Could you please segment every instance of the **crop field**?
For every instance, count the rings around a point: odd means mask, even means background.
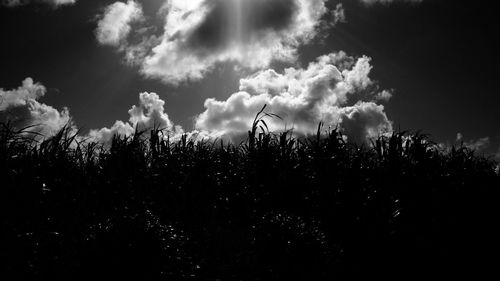
[[[288,133],[270,134],[257,119],[245,142],[236,145],[220,141],[193,141],[185,137],[173,143],[158,130],[139,132],[130,137],[115,137],[110,146],[78,141],[67,127],[53,137],[38,142],[27,132],[14,130],[4,123],[0,133],[1,222],[0,250],[2,279],[61,279],[120,278],[180,280],[347,280],[369,277],[404,280],[417,276],[494,272],[495,264],[488,256],[497,254],[499,177],[495,162],[464,147],[439,148],[424,134],[403,132],[380,138],[363,146],[346,142],[338,130],[324,130],[320,123],[317,136],[298,140]]]

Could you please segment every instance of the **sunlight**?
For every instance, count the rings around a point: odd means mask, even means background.
[[[243,8],[242,1],[245,1],[243,0],[233,0],[234,2],[235,27],[235,31],[234,38],[237,43],[238,46],[241,46],[243,33],[244,29],[243,24]]]
[[[243,45],[244,37],[243,39],[244,33],[244,17],[243,12],[244,7],[243,0],[226,0],[226,10],[228,21],[231,25],[228,29],[227,39],[229,44],[235,48],[236,52],[241,53]]]

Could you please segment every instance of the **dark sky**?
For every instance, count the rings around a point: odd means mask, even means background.
[[[385,106],[388,117],[403,129],[421,129],[440,142],[453,141],[459,131],[466,140],[490,137],[490,152],[497,150],[500,144],[498,77],[500,73],[497,65],[500,59],[498,38],[498,8],[494,1],[426,0],[419,4],[399,2],[388,5],[367,6],[355,0],[328,1],[329,8],[342,2],[347,20],[328,30],[328,37],[300,47],[299,63],[305,65],[320,55],[341,50],[355,56],[365,55],[372,58],[373,71],[371,75],[383,89],[394,89],[394,96]],[[0,7],[0,88],[6,90],[18,87],[24,78],[30,77],[46,86],[48,91],[42,102],[58,108],[68,106],[77,125],[86,129],[110,126],[116,120],[128,120],[127,110],[137,102],[138,93],[146,91],[158,93],[165,102],[170,119],[187,129],[191,129],[194,116],[204,110],[203,103],[205,99],[213,97],[223,100],[238,90],[238,81],[241,75],[228,63],[207,74],[203,80],[173,86],[140,74],[137,66],[127,65],[117,49],[97,43],[95,32],[99,14],[113,1],[81,0],[74,5],[56,8],[38,4],[12,8]],[[161,7],[162,1],[142,1],[145,16],[153,14]]]

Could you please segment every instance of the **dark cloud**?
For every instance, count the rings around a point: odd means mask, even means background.
[[[15,107],[9,107],[2,111],[0,111],[0,123],[7,124],[7,123],[14,127],[19,129],[27,126],[32,125],[30,121],[31,119],[30,109],[26,106],[17,106]]]
[[[206,17],[189,35],[186,42],[186,46],[192,49],[200,49],[210,51],[219,49],[227,45],[230,38],[235,31],[229,14],[231,12],[226,5],[219,3],[222,1],[217,1],[217,3],[210,3],[210,11]]]
[[[299,9],[297,0],[256,0],[252,1],[238,0],[208,0],[205,4],[208,12],[204,19],[188,36],[186,42],[186,46],[192,49],[206,51],[215,51],[236,43],[244,43],[253,39],[257,39],[269,32],[280,32],[287,29],[293,22],[295,16]]]
[[[264,0],[256,0],[254,1],[242,1],[244,14],[244,23],[246,23],[246,28],[245,32],[259,31],[266,30],[280,31],[289,27],[299,9],[298,5],[296,0],[276,0],[272,1]]]

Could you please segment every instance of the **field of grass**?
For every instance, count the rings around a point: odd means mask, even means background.
[[[345,142],[337,129],[306,139],[296,139],[285,133],[277,135],[265,132],[265,123],[256,122],[250,132],[248,140],[239,146],[215,140],[196,142],[185,138],[172,143],[157,130],[136,133],[133,137],[116,137],[109,148],[93,143],[78,143],[68,128],[44,142],[35,142],[32,135],[14,130],[4,123],[0,131],[0,259],[0,279],[46,279],[120,278],[182,280],[350,280],[368,277],[405,280],[418,276],[477,274],[496,272],[498,250],[499,178],[494,161],[476,155],[464,146],[442,151],[423,134],[402,132],[374,140],[372,145],[361,146]]]

